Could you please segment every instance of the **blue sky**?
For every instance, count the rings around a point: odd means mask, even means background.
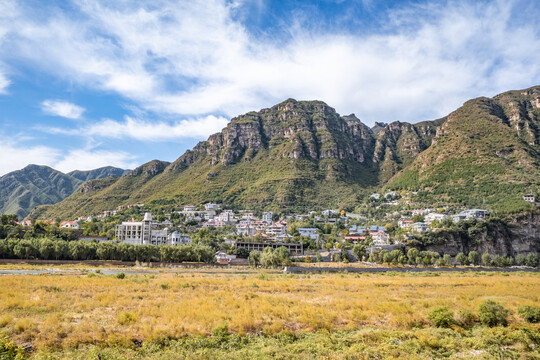
[[[0,176],[31,163],[48,165],[63,171],[90,169],[108,165],[131,168],[153,159],[173,161],[198,142],[221,130],[232,117],[253,110],[269,107],[290,97],[300,100],[323,100],[343,115],[354,113],[365,123],[401,121],[415,122],[443,117],[469,99],[540,84],[540,9],[536,0],[477,1],[388,1],[364,0],[274,1],[265,0],[139,1],[75,0],[71,1],[0,0]]]

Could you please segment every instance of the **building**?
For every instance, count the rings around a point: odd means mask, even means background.
[[[171,245],[187,245],[191,244],[192,240],[189,236],[181,234],[177,231],[174,231],[174,232],[168,235],[167,238],[167,243]]]
[[[379,200],[381,196],[380,194],[376,193],[373,194],[372,195],[371,193],[370,198],[377,200]]]
[[[286,222],[284,221],[279,221],[267,227],[266,232],[269,235],[282,235],[286,234],[288,226]]]
[[[152,217],[150,213],[146,213],[142,222],[123,222],[115,227],[115,236],[118,241],[124,242],[135,245],[149,244],[156,245],[167,244],[167,229],[163,230],[158,230],[152,229]]]
[[[381,232],[386,232],[386,230],[383,226],[372,225],[369,229],[370,235],[373,235],[374,233]]]
[[[271,211],[267,212],[264,212],[262,216],[262,221],[270,225],[272,222],[273,212]]]
[[[79,225],[77,221],[64,221],[60,223],[60,227],[63,228],[69,228],[73,229],[78,230],[80,229]]]
[[[442,222],[451,217],[449,215],[437,213],[430,213],[426,215],[425,214],[424,221],[425,223],[431,224],[432,221],[436,220],[442,223]]]
[[[336,210],[326,209],[328,210],[323,210],[322,212],[322,216],[327,216],[325,217],[331,216],[338,213],[338,211]]]
[[[429,226],[427,223],[423,222],[417,222],[411,225],[411,231],[420,233],[428,231],[429,227]]]
[[[409,230],[413,223],[411,220],[399,220],[398,222],[398,226],[402,229],[404,229]]]
[[[523,195],[523,200],[527,202],[535,203],[536,201],[535,195],[529,194],[525,195]]]
[[[183,211],[189,212],[196,211],[196,206],[184,206]]]
[[[208,211],[213,210],[217,210],[218,206],[217,204],[208,203],[204,205],[206,210]]]
[[[378,232],[372,234],[373,243],[376,245],[385,245],[389,244],[390,237],[386,232],[382,231],[378,231]]]
[[[318,241],[319,239],[318,229],[316,228],[298,228],[298,232],[300,236],[308,237],[313,240]]]
[[[231,210],[224,210],[219,214],[218,219],[226,223],[230,223],[234,222],[234,212]]]
[[[469,220],[473,219],[482,220],[489,216],[489,211],[480,209],[469,209],[471,210],[467,210],[463,211],[456,215],[453,215],[453,222],[457,222],[465,220]]]
[[[288,243],[267,241],[263,242],[236,241],[235,248],[245,248],[249,251],[258,251],[262,252],[265,248],[269,247],[275,249],[282,247],[286,247],[289,251],[289,253],[299,255],[303,255],[303,245],[301,242],[295,243]]]

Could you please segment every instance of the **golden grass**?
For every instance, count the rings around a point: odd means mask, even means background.
[[[38,347],[65,347],[88,343],[126,342],[181,336],[187,334],[210,334],[214,328],[227,324],[229,330],[239,334],[260,332],[271,335],[284,331],[346,330],[370,327],[404,330],[428,325],[427,314],[432,307],[447,306],[456,313],[462,308],[476,313],[481,301],[492,299],[499,302],[511,311],[510,325],[518,325],[523,321],[516,315],[518,306],[540,304],[540,275],[532,273],[479,273],[405,274],[342,274],[294,275],[269,272],[218,270],[184,270],[180,272],[165,272],[154,274],[127,275],[125,279],[118,279],[112,275],[18,275],[0,276],[0,328],[19,344],[32,344]]]

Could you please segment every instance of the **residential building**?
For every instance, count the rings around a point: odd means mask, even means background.
[[[535,195],[529,194],[525,195],[523,195],[523,200],[527,202],[535,203],[536,201]]]
[[[442,223],[444,221],[450,217],[449,215],[437,213],[430,213],[426,215],[425,214],[424,220],[427,224],[431,224],[432,222],[432,221],[436,220]]]
[[[267,212],[264,212],[262,216],[262,221],[270,225],[272,222],[273,212],[271,211]]]
[[[338,211],[336,210],[327,209],[322,211],[322,215],[327,217],[338,213]]]
[[[234,212],[231,210],[224,210],[219,214],[218,219],[226,223],[230,223],[234,222]]]
[[[204,205],[206,210],[208,211],[213,210],[217,210],[218,206],[217,204],[208,203]]]
[[[279,221],[267,227],[266,232],[267,234],[272,235],[282,235],[286,234],[288,226],[286,222],[284,221]]]
[[[413,223],[413,221],[409,220],[400,220],[398,222],[398,226],[402,229],[404,229],[409,230]]]
[[[411,229],[411,231],[420,233],[428,231],[429,227],[429,226],[427,223],[423,222],[417,222],[413,224],[412,225],[410,229]]]
[[[64,221],[60,223],[60,227],[63,228],[69,228],[73,229],[78,230],[80,229],[79,225],[77,221]]]
[[[379,200],[381,196],[380,194],[376,193],[373,194],[372,195],[371,193],[370,198],[377,200]]]
[[[300,235],[301,236],[308,237],[313,240],[318,241],[319,239],[318,229],[316,228],[298,228],[298,232]]]
[[[173,231],[175,232],[169,234],[167,237],[167,243],[171,245],[187,245],[191,244],[192,240],[189,236],[181,234],[177,231]]]
[[[458,222],[464,220],[472,220],[470,219],[484,220],[488,215],[489,217],[489,211],[480,209],[469,209],[471,210],[466,210],[461,212],[458,214],[453,216],[453,222]]]
[[[198,207],[194,206],[184,206],[183,211],[189,212],[196,211],[196,208]]]
[[[373,243],[376,245],[384,245],[389,244],[390,237],[386,232],[382,231],[379,231],[372,234]]]

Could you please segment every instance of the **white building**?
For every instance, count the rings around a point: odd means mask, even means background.
[[[60,223],[60,227],[65,228],[69,228],[73,229],[78,230],[80,229],[79,225],[77,221],[64,221]]]
[[[318,241],[319,239],[318,229],[316,228],[298,228],[298,233],[299,231],[300,236],[308,237],[312,239],[313,240]]]
[[[429,227],[427,223],[423,222],[417,222],[411,225],[411,231],[420,233],[428,231]]]
[[[218,219],[226,223],[230,223],[234,222],[234,212],[231,210],[223,210],[218,217]]]
[[[168,235],[167,240],[168,240],[168,244],[173,245],[187,245],[191,244],[192,240],[189,236],[180,234],[178,231],[176,231]]]
[[[194,211],[196,210],[196,206],[184,206],[183,211],[189,212]]]
[[[217,210],[218,206],[217,204],[208,203],[204,205],[206,210],[208,211],[213,210]]]
[[[262,221],[268,224],[272,224],[272,222],[273,212],[271,211],[267,212],[264,212],[262,216]]]
[[[167,244],[167,229],[163,230],[158,230],[152,229],[152,217],[150,213],[146,213],[142,222],[123,222],[115,227],[115,236],[118,241],[120,241],[135,245],[149,244],[156,245]]]
[[[523,195],[523,200],[527,202],[535,203],[536,199],[534,195],[530,194],[526,194],[528,195]]]
[[[327,217],[335,214],[339,212],[336,210],[327,209],[322,211],[322,215]]]
[[[378,232],[372,234],[373,243],[376,245],[385,245],[389,244],[390,236],[386,232],[382,231],[378,231]]]
[[[449,215],[437,213],[430,213],[426,215],[425,214],[424,220],[426,223],[431,224],[432,221],[436,220],[442,223],[444,221],[450,217]]]

